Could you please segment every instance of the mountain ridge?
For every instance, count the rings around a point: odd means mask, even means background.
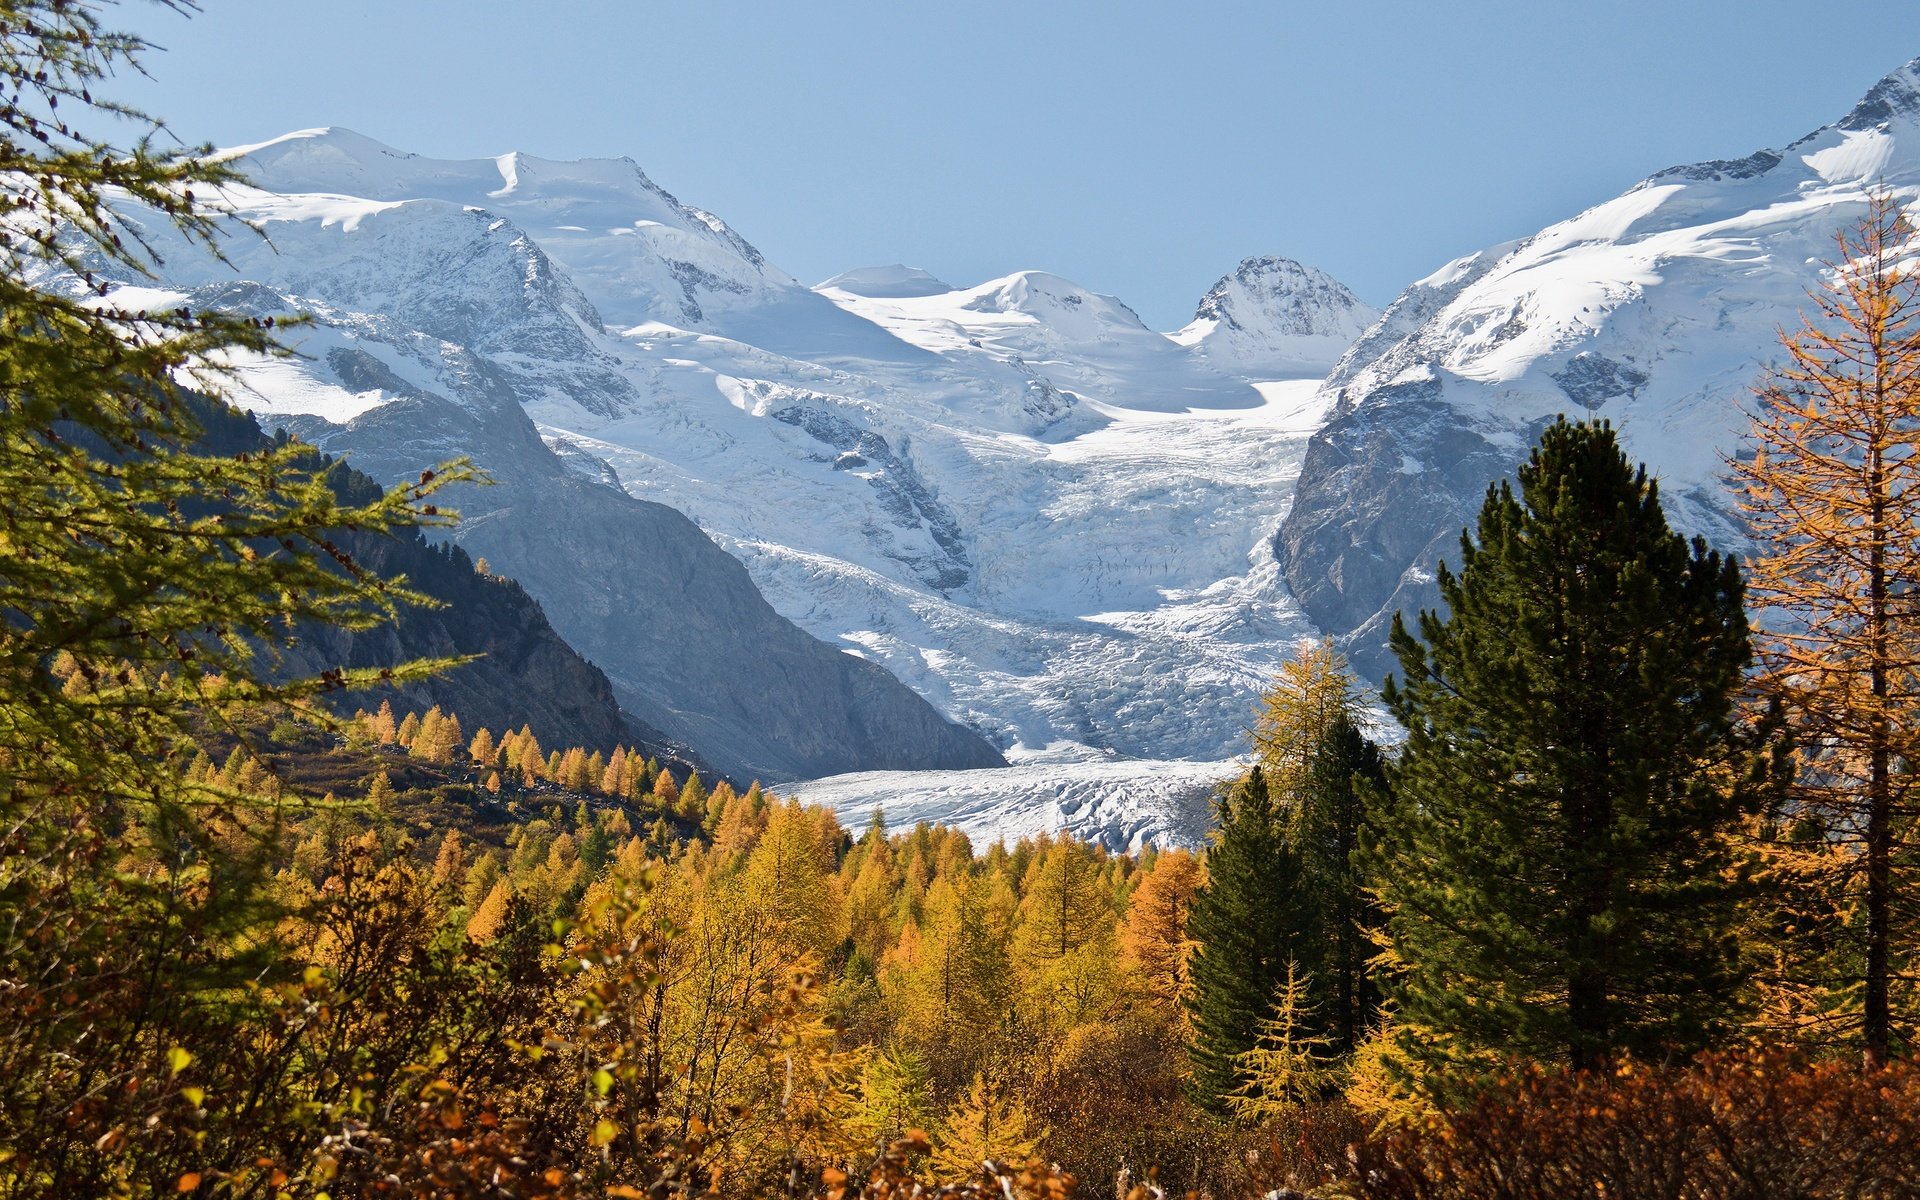
[[[1719,475],[1726,457],[1740,452],[1752,384],[1777,352],[1776,330],[1804,305],[1807,288],[1819,287],[1833,235],[1863,213],[1867,188],[1885,185],[1910,201],[1920,186],[1920,67],[1918,58],[1879,81],[1847,115],[1783,147],[1658,171],[1621,194],[1531,235],[1457,260],[1411,286],[1333,368],[1321,391],[1330,418],[1308,447],[1298,487],[1274,544],[1290,587],[1317,624],[1345,639],[1353,655],[1376,679],[1392,666],[1383,643],[1392,615],[1436,604],[1433,565],[1450,557],[1488,482],[1510,475],[1545,422],[1562,413],[1610,419],[1629,453],[1661,478],[1668,511],[1680,527],[1737,551],[1745,535]]]

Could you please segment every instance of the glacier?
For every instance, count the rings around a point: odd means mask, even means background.
[[[1433,601],[1431,579],[1490,482],[1513,470],[1542,424],[1560,413],[1606,417],[1659,478],[1676,523],[1733,548],[1742,534],[1721,476],[1745,429],[1750,386],[1823,272],[1833,233],[1859,215],[1869,186],[1920,195],[1920,59],[1883,80],[1844,118],[1779,149],[1674,168],[1537,234],[1445,264],[1377,313],[1324,273],[1281,258],[1249,258],[1219,280],[1180,331],[1149,330],[1125,303],[1037,269],[958,286],[904,264],[853,268],[811,287],[778,269],[718,216],[677,200],[628,159],[557,162],[519,153],[459,162],[420,157],[341,129],[308,130],[226,153],[250,180],[219,200],[241,225],[222,264],[169,243],[163,225],[146,226],[167,259],[158,280],[125,278],[112,303],[201,304],[310,314],[292,338],[302,357],[236,363],[246,403],[266,418],[367,424],[404,392],[431,392],[475,412],[507,395],[576,478],[681,511],[738,561],[781,617],[886,671],[1001,750],[1008,768],[774,780],[860,821],[877,805],[893,820],[948,819],[982,838],[1060,827],[1119,846],[1198,837],[1212,783],[1234,772],[1256,696],[1303,640],[1333,632],[1377,679],[1391,614]]]

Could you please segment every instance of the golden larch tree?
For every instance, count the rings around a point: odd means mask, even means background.
[[[1187,917],[1204,876],[1197,856],[1188,850],[1175,849],[1156,856],[1152,868],[1143,872],[1131,896],[1120,935],[1120,950],[1124,963],[1138,973],[1152,999],[1185,1019],[1182,1002],[1189,990],[1188,968],[1194,944],[1187,931]]]
[[[1281,667],[1270,689],[1261,697],[1250,738],[1274,796],[1293,797],[1304,782],[1312,753],[1339,717],[1352,715],[1357,707],[1353,679],[1344,659],[1329,639],[1303,647],[1296,656]]]
[[[1859,226],[1841,234],[1826,288],[1813,293],[1814,311],[1797,332],[1781,334],[1786,360],[1761,385],[1750,459],[1732,464],[1741,502],[1759,549],[1749,566],[1748,593],[1759,625],[1759,694],[1783,709],[1801,753],[1793,826],[1800,830],[1797,881],[1808,886],[1829,950],[1813,973],[1822,997],[1801,1010],[1814,1025],[1857,1029],[1868,1063],[1886,1063],[1897,1028],[1912,1023],[1915,877],[1913,855],[1915,767],[1920,767],[1920,616],[1920,579],[1920,277],[1912,266],[1914,229],[1891,193],[1874,191]]]

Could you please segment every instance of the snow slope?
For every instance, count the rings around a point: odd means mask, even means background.
[[[404,394],[432,393],[483,417],[509,394],[579,477],[681,510],[740,561],[777,611],[816,635],[875,662],[1024,764],[984,780],[820,784],[852,808],[894,794],[917,813],[963,815],[978,830],[1060,823],[1123,845],[1142,836],[1190,836],[1198,784],[1229,772],[1257,693],[1310,627],[1280,584],[1270,536],[1322,410],[1316,384],[1353,309],[1337,284],[1301,270],[1305,292],[1290,305],[1283,280],[1227,308],[1284,369],[1228,368],[1211,344],[1150,331],[1124,303],[1035,270],[960,289],[903,266],[854,270],[810,290],[780,271],[716,217],[678,202],[626,159],[559,163],[519,154],[462,162],[422,159],[344,130],[321,128],[226,152],[252,183],[223,197],[235,215],[266,234],[232,238],[229,267],[188,252],[154,227],[166,258],[161,286],[198,304],[310,313],[314,323],[293,335],[303,358],[243,365],[250,403],[267,414],[314,413],[404,439],[371,419]],[[609,597],[594,605],[643,608],[646,597]],[[535,581],[549,590],[576,585],[565,576]]]
[[[1741,536],[1722,477],[1724,459],[1741,451],[1754,381],[1779,356],[1777,330],[1796,324],[1809,290],[1821,286],[1836,231],[1859,220],[1871,186],[1885,186],[1910,203],[1920,191],[1920,59],[1878,83],[1848,116],[1778,150],[1664,170],[1626,192],[1519,242],[1497,246],[1447,265],[1409,288],[1331,372],[1322,395],[1332,420],[1316,437],[1278,544],[1292,588],[1320,625],[1354,637],[1357,657],[1379,666],[1385,624],[1395,610],[1434,602],[1429,582],[1434,559],[1451,555],[1488,482],[1522,461],[1539,428],[1558,414],[1606,418],[1620,431],[1627,451],[1660,477],[1669,514],[1683,527],[1736,547]]]

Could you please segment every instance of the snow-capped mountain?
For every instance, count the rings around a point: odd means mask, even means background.
[[[1228,373],[1255,376],[1325,373],[1382,314],[1360,301],[1346,286],[1323,272],[1286,258],[1262,257],[1245,259],[1234,272],[1220,279],[1200,301],[1193,321],[1172,337]]]
[[[541,599],[556,628],[607,670],[625,702],[644,686],[647,718],[713,756],[717,737],[732,761],[794,763],[798,725],[768,730],[757,748],[735,692],[751,677],[701,675],[718,648],[710,631],[687,645],[628,644],[622,623],[644,626],[652,609],[726,605],[704,595],[722,576],[662,561],[635,530],[671,524],[621,505],[654,500],[684,513],[739,561],[781,617],[887,671],[1028,768],[996,774],[993,799],[972,805],[981,833],[1072,790],[1078,801],[1054,806],[1064,824],[1118,841],[1191,830],[1195,768],[1156,766],[1159,760],[1221,761],[1238,752],[1254,697],[1310,627],[1280,585],[1270,536],[1319,411],[1318,371],[1229,370],[1193,346],[1148,329],[1124,303],[1036,270],[959,288],[907,267],[858,269],[808,289],[774,267],[719,219],[674,200],[627,160],[555,163],[520,154],[460,163],[420,158],[342,130],[312,130],[227,153],[250,180],[222,201],[266,235],[231,238],[227,266],[193,253],[151,222],[166,261],[160,285],[129,279],[116,299],[310,314],[291,337],[302,358],[241,364],[247,404],[386,478],[467,450],[503,482],[461,499],[469,517],[455,535]],[[876,723],[884,688],[839,680],[847,737],[884,760],[886,736],[950,766],[981,765],[923,725]],[[1272,348],[1296,336],[1279,288],[1230,307],[1240,328]],[[1300,333],[1299,363],[1322,355],[1323,331]],[[807,693],[785,660],[767,659],[791,695]],[[689,706],[728,711],[671,712],[674,673]],[[518,430],[529,418],[546,445],[535,453]],[[851,807],[899,792],[852,790]]]
[[[429,200],[507,220],[583,288],[599,297],[605,321],[624,327],[655,319],[690,327],[722,322],[728,312],[775,295],[804,292],[793,279],[768,266],[756,250],[713,215],[685,205],[653,183],[631,159],[555,162],[513,152],[489,159],[458,161],[433,159],[398,151],[346,129],[300,131],[266,143],[227,150],[222,156],[243,164],[248,178],[261,190],[289,196],[338,196],[346,203],[340,220]]]
[[[1725,457],[1740,453],[1756,377],[1779,356],[1777,329],[1793,326],[1833,253],[1835,232],[1859,220],[1868,188],[1884,185],[1909,202],[1920,190],[1920,59],[1879,82],[1847,116],[1780,149],[1664,170],[1617,197],[1527,238],[1457,260],[1410,287],[1340,361],[1320,394],[1331,420],[1314,438],[1277,545],[1290,586],[1317,624],[1352,638],[1355,656],[1376,673],[1387,668],[1383,630],[1394,612],[1434,603],[1430,574],[1436,558],[1457,558],[1457,536],[1477,510],[1487,484],[1521,463],[1540,428],[1558,414],[1607,418],[1621,432],[1626,450],[1659,477],[1670,516],[1681,526],[1733,547],[1741,538],[1721,476]]]

